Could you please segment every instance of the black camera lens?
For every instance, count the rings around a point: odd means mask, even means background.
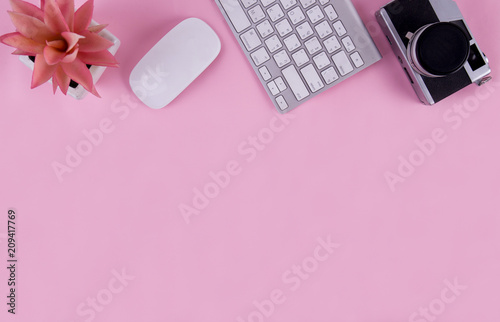
[[[448,75],[457,71],[464,65],[468,58],[470,50],[470,46],[468,38],[464,31],[459,27],[452,23],[446,22],[440,22],[422,27],[414,36],[415,39],[411,42],[411,54],[413,62],[418,71],[425,75],[437,77]]]

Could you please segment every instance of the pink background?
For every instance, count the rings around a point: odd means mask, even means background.
[[[433,107],[423,106],[418,100],[372,15],[386,0],[353,0],[385,58],[375,65],[296,109],[271,140],[267,129],[278,115],[246,60],[213,0],[144,0],[138,1],[96,0],[95,20],[110,24],[109,30],[123,41],[117,56],[122,68],[108,69],[96,86],[103,98],[88,97],[80,102],[59,93],[53,96],[49,84],[29,91],[31,72],[10,53],[13,49],[0,45],[0,95],[0,255],[0,320],[29,322],[126,321],[213,322],[262,320],[253,301],[260,302],[268,314],[264,321],[313,322],[368,322],[435,321],[446,322],[500,322],[500,226],[499,79],[478,91],[475,84]],[[221,38],[223,50],[213,65],[168,107],[157,111],[126,100],[135,100],[127,82],[133,66],[166,32],[187,17],[199,17],[212,26]],[[468,1],[456,1],[484,52],[488,54],[495,77],[500,61],[500,4],[496,0]],[[8,208],[18,211],[17,315],[7,314],[6,226]],[[240,172],[186,224],[178,206],[191,205],[195,190],[214,185],[210,172],[219,173],[233,160]],[[75,168],[58,179],[52,165],[66,162],[67,149],[85,145],[85,131],[96,129],[101,122],[111,122],[111,130]],[[392,190],[385,177],[388,171],[398,175],[399,158],[423,156],[414,140],[428,143],[435,131],[446,138],[429,152],[422,164]],[[0,35],[14,30],[5,11],[10,8],[6,0],[0,3]],[[267,140],[261,152],[250,147],[248,138],[260,134]],[[302,279],[287,280],[295,264],[311,271]],[[328,238],[340,245],[330,254],[317,247]],[[113,276],[123,270],[134,278],[121,283]],[[464,287],[454,293],[447,284],[456,282]],[[464,103],[476,111],[459,114]],[[313,260],[312,255],[321,251],[322,261]],[[96,297],[98,309],[86,303]],[[278,294],[278,305],[268,302]],[[421,308],[430,312],[424,317]]]

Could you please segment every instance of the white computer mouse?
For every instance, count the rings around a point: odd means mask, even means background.
[[[154,109],[163,108],[173,100],[186,88],[213,62],[220,52],[221,46],[220,40],[214,31],[204,22],[197,18],[190,18],[181,22],[163,37],[137,64],[130,75],[130,85],[133,91],[144,104]]]

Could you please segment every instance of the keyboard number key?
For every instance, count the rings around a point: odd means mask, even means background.
[[[330,2],[330,0],[319,0],[319,2],[323,5],[324,5]]]
[[[260,68],[259,71],[263,79],[266,81],[272,78],[272,77],[267,67],[265,66],[264,66]]]
[[[344,51],[341,51],[333,56],[332,58],[335,64],[341,75],[342,76],[344,76],[353,71],[354,69]]]
[[[318,34],[322,39],[326,37],[331,34],[332,34],[333,31],[327,21],[323,21],[323,22],[315,26],[315,28],[318,33]]]
[[[357,52],[354,53],[350,55],[350,56],[354,64],[357,68],[362,67],[360,66],[364,65],[364,62],[361,57],[359,53]]]
[[[338,16],[332,5],[330,5],[324,8],[324,9],[328,17],[332,22],[334,20],[339,17]]]
[[[339,77],[337,73],[334,68],[335,67],[329,67],[329,68],[322,72],[321,73],[326,83],[326,84],[330,84],[339,79]]]
[[[309,58],[304,49],[302,49],[300,50],[294,54],[292,56],[297,66],[299,67],[303,65],[308,62],[309,62]]]
[[[266,20],[258,25],[257,24],[257,29],[259,32],[262,38],[264,38],[273,33],[274,31],[273,27],[272,26],[268,20]]]
[[[283,96],[278,96],[277,98],[276,96],[276,101],[278,105],[281,110],[286,110],[284,109],[288,108],[288,105],[286,101]]]
[[[296,34],[292,34],[292,35],[284,39],[284,42],[288,50],[291,52],[300,47],[301,45],[299,40]]]
[[[343,42],[345,49],[346,47],[347,52],[351,52],[352,51],[356,48],[351,38],[349,36],[342,39],[342,44]]]
[[[280,68],[284,66],[289,63],[291,62],[290,58],[285,50],[282,50],[273,56],[276,63]]]
[[[297,3],[296,0],[280,0],[280,1],[283,6],[285,10],[287,10],[293,6]]]
[[[313,93],[318,91],[324,87],[324,83],[321,80],[312,63],[301,69],[301,72],[304,77],[304,78],[310,89]]]
[[[301,7],[297,7],[292,10],[288,12],[288,14],[291,20],[294,25],[300,22],[305,19],[305,18],[304,14],[300,8]]]
[[[309,40],[305,42],[305,45],[309,53],[309,54],[313,55],[322,49],[321,45],[317,38],[318,37],[314,37]]]
[[[308,10],[307,13],[308,16],[312,23],[314,24],[324,18],[324,15],[319,6],[314,6],[314,7]]]
[[[247,8],[256,3],[258,1],[256,0],[243,0],[242,2],[245,7],[246,8]]]
[[[266,7],[272,3],[276,1],[274,0],[261,0],[262,4]]]
[[[272,53],[276,51],[282,47],[282,44],[278,37],[275,35],[265,41],[265,43],[270,52]]]
[[[263,47],[251,54],[252,59],[257,67],[264,63],[270,59],[270,57],[265,48]]]
[[[332,53],[340,49],[341,47],[341,46],[336,36],[333,36],[324,41],[325,48],[327,49],[328,53]]]
[[[288,35],[293,30],[290,24],[287,19],[283,19],[283,20],[276,24],[276,28],[281,37]]]
[[[304,22],[304,23],[300,25],[297,27],[297,31],[301,39],[305,39],[312,35],[313,33],[313,31],[309,23],[310,22]]]
[[[347,32],[344,26],[341,21],[338,21],[334,23],[333,26],[337,33],[340,37],[346,34]]]
[[[265,14],[260,5],[258,5],[256,6],[250,10],[249,11],[250,16],[254,23],[256,23],[265,18]]]

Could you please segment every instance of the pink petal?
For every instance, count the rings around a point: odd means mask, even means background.
[[[36,56],[36,54],[34,53],[28,52],[21,50],[18,49],[13,52],[12,51],[12,55],[23,55],[32,56]]]
[[[77,57],[79,52],[79,50],[77,46],[73,51],[67,54],[66,55],[63,59],[62,62],[65,63],[69,63],[73,62]]]
[[[88,53],[90,52],[81,52],[79,53],[78,58],[84,62],[86,64],[99,66],[118,67],[118,63],[113,55],[107,50],[103,50],[103,51]]]
[[[45,6],[45,0],[41,0],[41,4],[40,8],[42,8],[42,11]]]
[[[69,30],[69,28],[62,13],[55,0],[46,0],[44,11],[45,15],[44,18],[45,23],[53,32],[58,34]]]
[[[65,73],[74,81],[78,83],[83,86],[86,90],[99,97],[100,97],[96,90],[94,85],[92,76],[90,72],[85,63],[77,58],[74,62],[70,63],[60,63]]]
[[[56,4],[57,3],[66,22],[71,32],[72,29],[73,31],[74,25],[74,17],[75,9],[74,0],[56,0]]]
[[[53,65],[57,64],[62,61],[63,58],[65,58],[66,54],[64,51],[60,51],[52,47],[48,46],[46,46],[43,52],[43,54],[48,65]]]
[[[62,51],[66,51],[67,47],[67,42],[64,40],[56,40],[52,41],[47,41],[46,43],[47,45],[52,47],[56,49],[58,49]]]
[[[43,10],[30,3],[20,0],[10,0],[11,6],[14,12],[22,13],[36,18],[40,20],[41,21],[43,21],[44,17]]]
[[[37,87],[51,79],[58,65],[48,65],[45,60],[43,54],[37,54],[35,60],[31,87],[32,89]]]
[[[56,77],[55,79],[55,74],[52,78],[53,92],[53,94],[55,94],[58,87],[58,83]]]
[[[19,33],[26,37],[31,39],[37,42],[45,44],[45,40],[52,40],[57,39],[57,35],[52,32],[44,23],[36,18],[21,13],[11,12],[9,10],[9,14],[14,25]]]
[[[88,27],[88,29],[87,30],[94,33],[98,33],[105,29],[108,25],[109,24],[100,24],[102,25],[97,25]]]
[[[66,40],[67,44],[67,52],[71,51],[79,41],[81,39],[85,37],[72,32],[63,32],[62,35],[65,40]]]
[[[21,51],[26,52],[37,54],[41,54],[43,51],[44,45],[25,37],[18,32],[14,32],[16,33],[11,33],[4,35],[0,37],[0,42],[4,43],[4,44],[9,46],[14,47]]]
[[[88,31],[84,31],[80,33],[84,38],[79,40],[80,51],[87,52],[95,52],[105,50],[113,46],[113,42],[110,41],[96,34]]]
[[[87,29],[91,22],[94,6],[94,0],[89,0],[81,6],[75,13],[74,20],[74,31],[78,33],[82,31]]]
[[[56,79],[58,84],[61,89],[62,92],[66,95],[69,88],[69,83],[70,85],[71,78],[66,74],[61,66],[58,66],[58,67],[55,72],[53,80]]]

